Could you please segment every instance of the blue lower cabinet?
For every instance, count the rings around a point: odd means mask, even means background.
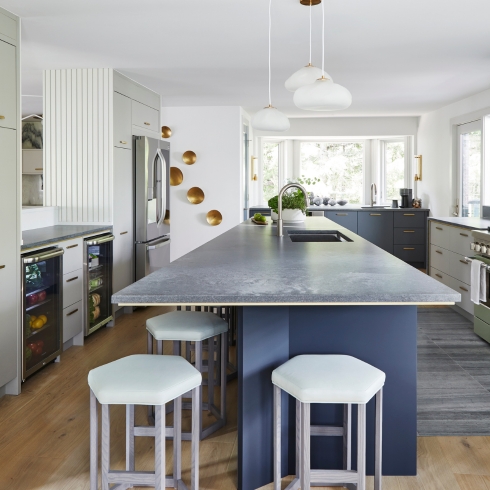
[[[425,228],[418,228],[406,227],[400,228],[394,227],[394,245],[409,245],[413,244],[420,245],[424,245],[425,249],[426,237]]]
[[[425,263],[426,248],[425,245],[406,244],[404,245],[394,245],[394,255],[400,259],[406,262],[411,263]]]
[[[386,251],[393,254],[394,246],[393,228],[394,224],[393,212],[389,211],[382,211],[378,212],[369,210],[367,211],[358,212],[358,235],[376,245]]]
[[[351,231],[355,233],[359,232],[358,231],[358,213],[355,211],[326,211],[324,212],[325,217],[337,223]]]

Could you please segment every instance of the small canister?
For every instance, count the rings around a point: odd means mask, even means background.
[[[486,245],[482,243],[481,246],[481,253],[486,254],[487,252],[487,247]]]
[[[477,243],[473,242],[470,244],[470,249],[473,250],[475,250],[476,244]]]
[[[480,243],[477,242],[475,245],[475,251],[479,252],[481,251],[481,247]]]

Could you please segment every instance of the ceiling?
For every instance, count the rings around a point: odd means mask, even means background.
[[[22,93],[39,96],[42,92],[42,70],[49,68],[112,67],[162,94],[163,106],[198,105],[240,105],[251,113],[268,104],[267,81],[267,52],[268,0],[83,0],[0,0],[0,5],[22,17]],[[334,113],[311,113],[297,109],[283,83],[289,75],[308,62],[308,7],[301,6],[298,0],[273,0],[272,104],[290,116],[419,115],[490,87],[490,2],[486,0],[411,0],[407,2],[388,0],[326,0],[326,69],[335,81],[347,87],[353,95],[353,104],[348,110]],[[321,65],[321,6],[313,7],[313,64]],[[39,111],[40,99],[25,96],[23,113]]]

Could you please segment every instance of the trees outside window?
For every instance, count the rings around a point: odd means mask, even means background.
[[[267,203],[269,199],[277,195],[278,193],[279,169],[279,142],[275,141],[263,141],[262,173],[263,191],[263,201]]]
[[[386,203],[388,203],[392,200],[396,199],[400,199],[400,188],[405,188],[405,146],[403,141],[384,141],[384,173],[384,193],[383,195]]]

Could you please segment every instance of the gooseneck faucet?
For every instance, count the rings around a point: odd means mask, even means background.
[[[295,183],[291,183],[284,186],[280,191],[278,197],[278,208],[277,231],[277,236],[279,237],[283,236],[283,230],[282,207],[282,197],[285,191],[291,188],[295,187],[299,189],[303,192],[307,208],[309,204],[308,199],[308,195],[306,191],[302,185]]]
[[[377,192],[377,188],[375,183],[372,183],[371,186],[371,207],[372,207],[376,204]],[[374,198],[373,195],[373,189],[374,191]]]

